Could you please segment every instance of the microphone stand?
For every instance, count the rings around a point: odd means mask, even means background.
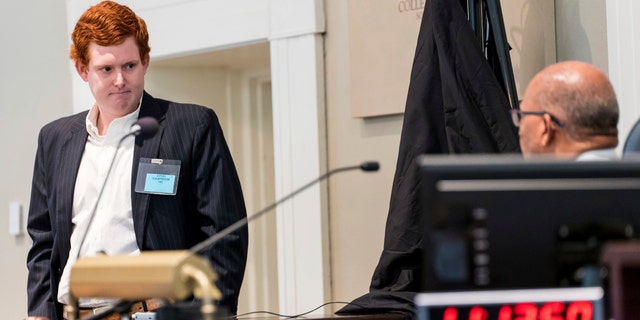
[[[107,182],[110,176],[120,146],[125,139],[131,136],[140,137],[143,139],[151,138],[157,132],[158,128],[157,120],[151,117],[144,117],[139,119],[132,126],[130,132],[125,135],[119,140],[117,144],[104,180],[102,184],[93,207],[88,218],[88,223],[85,229],[78,249],[78,253],[76,259],[80,257],[82,248],[86,239],[87,234],[91,226]]]
[[[109,167],[106,174],[105,179],[102,184],[95,202],[88,218],[88,223],[85,229],[78,249],[78,253],[76,259],[80,257],[82,248],[86,239],[86,237],[94,219],[98,206],[106,185],[107,180],[110,178],[110,174],[120,147],[121,143],[127,138],[131,136],[135,135],[135,131],[134,131],[127,134],[120,139],[115,147],[115,151],[111,159]]]
[[[110,176],[120,146],[125,139],[131,136],[140,137],[143,139],[147,139],[155,135],[158,130],[158,123],[156,119],[152,117],[144,117],[138,119],[132,126],[129,133],[120,138],[117,144],[104,180],[101,186],[96,199],[89,216],[87,225],[83,232],[78,249],[76,260],[80,259],[81,255],[81,251],[86,239],[89,230],[93,222],[96,212],[107,182]],[[99,313],[104,316],[95,319],[100,319],[120,309],[123,303],[128,304],[127,314],[133,304],[125,301],[121,301],[109,307],[105,313]],[[79,301],[73,299],[74,302],[72,307],[73,313],[70,317],[72,319],[77,319]]]

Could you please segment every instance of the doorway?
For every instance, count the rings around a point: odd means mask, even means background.
[[[179,102],[199,104],[212,108],[217,114],[233,157],[242,185],[248,215],[258,211],[275,201],[273,126],[269,42],[259,43],[159,60],[152,60],[146,78],[145,87],[150,94],[161,98]],[[275,211],[252,221],[249,226],[249,246],[247,267],[240,297],[238,313],[259,310],[278,310],[278,284],[276,222]]]

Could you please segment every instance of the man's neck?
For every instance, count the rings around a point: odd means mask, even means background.
[[[108,129],[111,122],[112,122],[114,118],[113,117],[109,117],[99,111],[98,118],[97,116],[96,124],[98,128],[98,131],[100,135],[105,135]]]

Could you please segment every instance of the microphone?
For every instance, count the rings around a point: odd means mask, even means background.
[[[138,119],[138,121],[132,125],[131,129],[129,134],[132,134],[145,140],[150,138],[154,136],[157,132],[159,128],[159,125],[156,119],[152,117],[145,117]],[[121,141],[128,136],[129,135],[125,135],[121,140]]]
[[[368,161],[356,166],[341,167],[331,170],[311,181],[275,202],[259,211],[249,216],[237,221],[214,235],[189,249],[193,253],[200,253],[226,236],[234,232],[243,227],[253,220],[272,210],[280,204],[290,199],[310,187],[336,173],[358,169],[362,170],[366,172],[370,172],[379,170],[379,163],[376,161]]]
[[[153,137],[157,132],[159,128],[159,125],[156,119],[152,117],[144,117],[138,119],[132,126],[130,132],[123,136],[118,142],[115,149],[116,150],[111,159],[109,167],[106,174],[105,179],[102,184],[96,200],[88,218],[88,223],[81,240],[76,259],[80,257],[82,247],[83,247],[88,232],[94,219],[98,204],[101,198],[107,181],[110,176],[117,152],[122,142],[127,138],[131,136],[139,137],[144,140]]]
[[[360,168],[364,171],[375,171],[379,170],[379,163],[375,161],[369,161],[367,162],[363,162],[360,166]]]

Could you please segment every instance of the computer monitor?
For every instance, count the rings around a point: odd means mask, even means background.
[[[609,318],[605,317],[603,298],[603,289],[599,287],[578,287],[574,288],[521,289],[511,290],[497,290],[429,293],[419,293],[415,299],[417,320],[510,320],[514,319],[569,320],[604,320]]]
[[[423,228],[423,270],[422,288],[424,292],[588,286],[601,286],[605,271],[599,264],[600,247],[606,242],[636,238],[640,220],[640,162],[631,160],[608,162],[581,162],[550,160],[524,160],[518,156],[422,156],[417,159]]]

